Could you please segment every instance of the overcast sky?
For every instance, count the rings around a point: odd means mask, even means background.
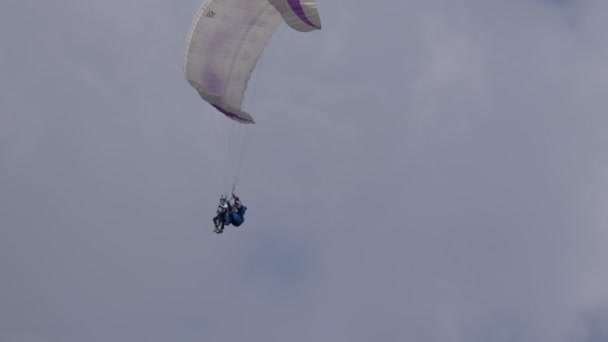
[[[246,341],[594,342],[608,342],[608,2],[604,0],[414,0],[340,1],[318,0],[324,30],[303,35],[281,25],[261,60],[244,106],[256,118],[240,178],[239,193],[249,209],[244,225],[216,236],[210,223],[224,182],[209,118],[217,113],[185,82],[182,72],[186,35],[201,1],[69,0],[4,0],[0,1],[0,337],[0,342]]]

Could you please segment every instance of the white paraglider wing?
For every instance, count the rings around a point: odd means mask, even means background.
[[[276,9],[265,0],[211,0],[202,6],[194,21],[189,34],[184,69],[185,76],[189,83],[197,90],[201,97],[229,118],[242,123],[254,123],[253,117],[241,109],[247,84],[259,58],[273,33],[281,20],[281,16]]]
[[[220,150],[224,156],[224,178],[226,192],[237,185],[243,155],[245,124],[254,124],[254,118],[242,108],[243,101],[247,86],[256,65],[271,37],[282,20],[295,30],[306,32],[322,28],[314,0],[207,0],[195,16],[188,35],[184,67],[184,74],[186,79],[202,98],[231,120],[220,117],[217,139]]]
[[[272,35],[283,18],[288,25],[296,30],[305,32],[320,29],[321,25],[315,1],[291,0],[209,0],[201,7],[194,20],[188,38],[184,74],[189,83],[197,90],[201,97],[231,119],[243,123],[254,123],[253,117],[241,108],[247,84],[258,60]]]

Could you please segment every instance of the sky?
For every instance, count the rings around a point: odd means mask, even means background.
[[[243,227],[228,227],[222,235],[214,235],[211,221],[224,183],[210,117],[218,115],[185,81],[182,71],[186,36],[201,1],[67,0],[3,0],[0,4],[0,338],[0,342],[245,341],[608,342],[608,153],[608,39],[608,2],[601,0],[492,0],[318,1],[323,30],[302,35],[282,24],[263,55],[249,88],[244,106],[257,120],[249,135],[238,191],[248,209]]]

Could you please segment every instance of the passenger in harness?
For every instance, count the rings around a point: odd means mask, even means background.
[[[224,226],[230,224],[230,215],[232,211],[232,207],[223,195],[221,195],[220,200],[217,211],[216,210],[216,215],[213,219],[214,224],[215,228],[214,232],[218,234],[223,233]]]

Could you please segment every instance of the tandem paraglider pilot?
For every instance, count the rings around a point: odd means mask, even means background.
[[[218,234],[223,233],[224,227],[231,224],[236,227],[240,226],[244,221],[244,217],[247,207],[242,204],[238,196],[233,195],[232,196],[233,204],[223,196],[225,195],[221,195],[220,200],[216,214],[213,220],[215,227],[214,232]]]

